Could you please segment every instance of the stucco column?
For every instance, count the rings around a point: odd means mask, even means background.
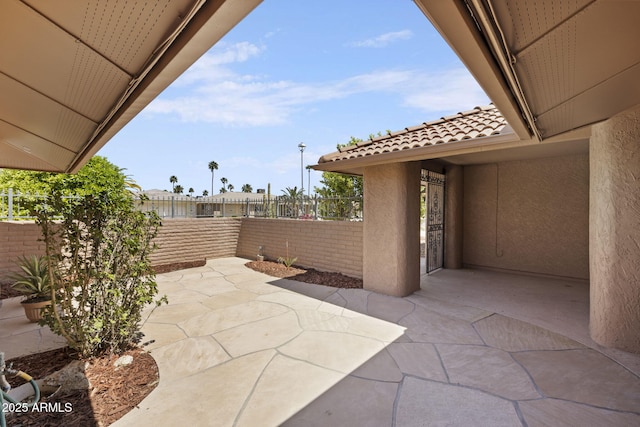
[[[590,142],[590,194],[589,229],[590,289],[590,330],[592,338],[599,344],[632,352],[640,353],[640,106],[637,106],[593,127]]]
[[[445,198],[445,225],[444,237],[445,241],[444,252],[444,268],[451,269],[457,269],[462,268],[463,248],[463,216],[464,170],[462,166],[455,165],[446,167]]]
[[[420,162],[408,162],[395,164],[367,167],[364,171],[364,197],[363,280],[365,289],[393,296],[406,296],[420,289],[420,187]]]

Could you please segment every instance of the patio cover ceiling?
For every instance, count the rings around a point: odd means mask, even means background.
[[[640,1],[610,0],[574,0],[568,1],[546,0],[527,1],[517,0],[458,0],[446,1],[414,0],[462,60],[522,140],[532,137],[537,140],[545,140],[605,120],[618,113],[640,103],[640,24]]]
[[[0,4],[0,161],[0,167],[62,172],[75,172],[154,98],[261,2],[260,0],[156,0],[148,2],[121,0],[52,1],[48,0],[3,0]]]

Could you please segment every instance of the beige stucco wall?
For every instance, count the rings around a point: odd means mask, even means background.
[[[263,246],[265,258],[274,259],[286,256],[286,242],[289,241],[289,256],[298,258],[296,263],[300,265],[327,271],[339,272],[354,277],[362,278],[363,228],[363,222],[347,221],[305,221],[285,219],[243,218],[236,254],[240,256],[255,260],[258,250],[258,246]]]
[[[420,289],[420,162],[407,162],[368,167],[364,168],[364,227],[363,280],[365,289],[393,296],[406,296]]]
[[[591,169],[590,239],[591,275],[590,298],[590,328],[592,338],[600,344],[633,352],[640,353],[640,105],[592,127],[590,145]]]
[[[511,270],[521,272],[560,276],[582,279],[589,279],[589,159],[587,154],[469,166],[464,167],[464,227],[463,260],[465,265]]]

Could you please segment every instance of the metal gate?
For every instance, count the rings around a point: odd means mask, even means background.
[[[444,253],[444,201],[445,175],[435,172],[426,170],[422,170],[421,179],[426,189],[426,272],[429,273],[443,267]]]

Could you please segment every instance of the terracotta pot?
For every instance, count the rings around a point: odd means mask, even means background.
[[[21,303],[24,309],[26,317],[28,318],[30,322],[34,323],[39,321],[42,317],[41,310],[45,307],[51,304],[50,299],[45,301],[33,302],[23,302]]]

